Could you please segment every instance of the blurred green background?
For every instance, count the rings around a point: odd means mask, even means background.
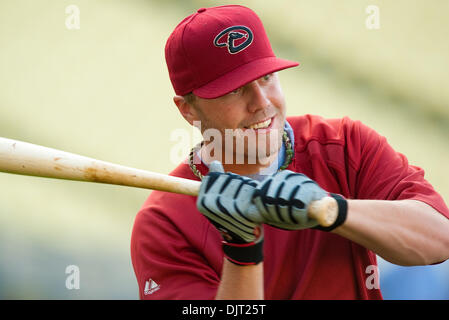
[[[447,201],[449,197],[449,41],[449,2],[445,0],[422,1],[416,0],[380,1],[376,0],[242,1],[70,0],[1,0],[0,5],[0,136],[20,140],[142,169],[164,173],[170,172],[176,165],[170,157],[170,148],[177,144],[170,136],[177,129],[192,130],[179,114],[172,101],[173,94],[164,59],[165,41],[178,22],[198,8],[233,3],[249,6],[258,13],[264,23],[276,55],[301,62],[301,66],[280,73],[288,108],[288,115],[311,113],[329,117],[348,116],[362,121],[384,135],[396,150],[406,155],[410,162],[425,169],[427,178]],[[149,190],[20,176],[0,173],[0,299],[138,299],[138,292],[130,257],[130,238],[135,215],[149,194]],[[80,268],[80,290],[67,290],[65,283],[68,276],[65,271],[70,264]],[[80,9],[80,29],[70,30],[65,25],[70,14],[65,11],[70,4]],[[372,30],[366,27],[368,5],[379,7],[380,28]],[[381,272],[393,268],[383,262]]]

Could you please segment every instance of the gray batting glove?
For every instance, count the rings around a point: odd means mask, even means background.
[[[208,218],[221,233],[225,241],[237,243],[247,243],[254,242],[259,236],[255,230],[260,227],[261,217],[256,214],[257,210],[251,202],[258,181],[229,172],[225,174],[222,164],[217,161],[213,161],[210,166],[208,175],[204,177],[201,184],[197,202],[197,209]],[[247,218],[247,212],[251,206],[252,218]]]
[[[257,181],[231,173],[225,173],[220,162],[214,161],[210,166],[209,174],[203,178],[197,200],[197,208],[220,232],[224,240],[222,244],[225,257],[232,262],[238,265],[253,265],[263,261],[263,230],[261,226],[262,219],[255,206],[250,202],[253,196],[257,185]],[[247,217],[250,211],[253,218]]]
[[[287,170],[276,173],[270,177],[259,183],[253,196],[253,201],[257,208],[265,223],[282,229],[295,230],[310,228],[315,227],[319,225],[317,221],[308,217],[307,212],[308,206],[312,201],[319,200],[329,194],[324,190],[314,181],[303,174],[297,173]]]

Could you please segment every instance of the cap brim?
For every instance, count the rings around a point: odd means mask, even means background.
[[[192,91],[197,97],[208,99],[218,98],[231,92],[238,88],[267,74],[293,67],[298,66],[299,63],[274,57],[269,57],[265,58],[259,59],[250,62],[239,67],[195,90]]]

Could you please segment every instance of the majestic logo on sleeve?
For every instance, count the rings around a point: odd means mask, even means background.
[[[227,47],[229,53],[234,54],[240,52],[248,47],[252,42],[254,37],[252,31],[248,27],[242,26],[234,26],[227,28],[222,31],[215,37],[214,42],[215,47]]]
[[[144,290],[144,294],[147,295],[153,294],[155,292],[160,289],[160,285],[155,282],[155,281],[150,278],[150,279],[146,281]]]

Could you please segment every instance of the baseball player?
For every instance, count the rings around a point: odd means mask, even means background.
[[[369,285],[377,265],[376,254],[393,263],[401,265],[424,265],[442,262],[449,258],[449,211],[442,198],[426,180],[422,169],[409,164],[405,156],[393,150],[384,137],[360,122],[348,118],[328,119],[313,115],[286,117],[286,109],[278,72],[299,64],[275,57],[261,21],[253,11],[243,6],[231,5],[200,9],[180,22],[167,40],[165,52],[169,75],[176,94],[174,101],[182,116],[191,124],[199,120],[204,138],[209,129],[224,135],[215,139],[215,152],[209,152],[213,139],[207,139],[189,155],[188,162],[180,164],[171,175],[202,181],[198,197],[153,191],[136,217],[131,242],[131,254],[141,299],[382,299],[378,285]],[[307,209],[311,202],[327,196],[335,198],[338,205],[338,219],[329,227],[321,227],[317,221],[307,216]],[[267,145],[263,157],[249,162],[250,142],[238,152],[234,140],[226,145],[226,129],[255,134],[258,149]],[[243,162],[235,160],[242,154],[247,156]]]

